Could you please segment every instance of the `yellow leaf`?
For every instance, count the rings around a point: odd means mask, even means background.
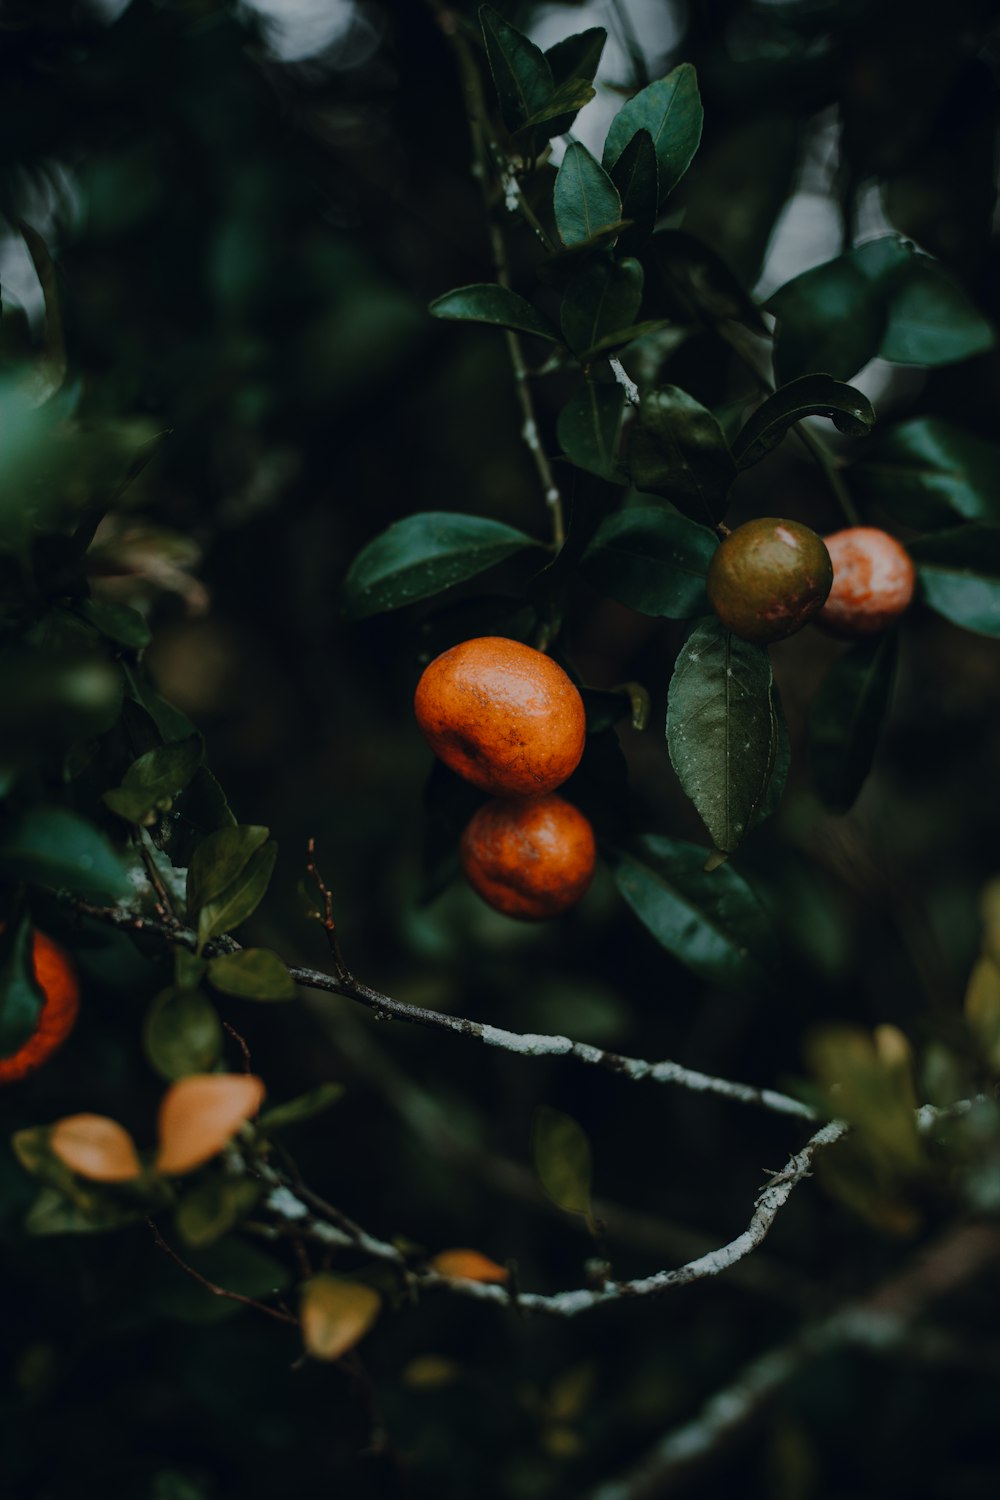
[[[980,1045],[993,1062],[1000,1056],[1000,969],[992,957],[986,956],[980,958],[974,966],[969,979],[964,1002],[965,1016]]]
[[[401,1380],[408,1388],[416,1390],[430,1390],[442,1388],[453,1383],[462,1377],[462,1367],[454,1361],[444,1356],[432,1354],[425,1354],[414,1358],[408,1362],[401,1372]]]
[[[357,1344],[375,1322],[382,1305],[379,1293],[365,1284],[343,1281],[327,1274],[319,1274],[307,1281],[302,1289],[301,1320],[305,1347],[316,1359],[337,1360]]]
[[[257,1076],[242,1074],[191,1074],[174,1083],[164,1095],[159,1112],[159,1149],[156,1166],[163,1175],[180,1175],[200,1166],[222,1150],[243,1123],[257,1113],[265,1094],[265,1085]]]
[[[432,1269],[445,1276],[482,1282],[503,1283],[509,1279],[509,1271],[476,1250],[459,1248],[442,1251],[433,1257],[430,1263]]]
[[[142,1175],[142,1168],[132,1137],[126,1129],[113,1119],[94,1114],[82,1113],[61,1119],[53,1125],[49,1139],[50,1150],[62,1163],[80,1176],[96,1182],[114,1183],[132,1180]]]

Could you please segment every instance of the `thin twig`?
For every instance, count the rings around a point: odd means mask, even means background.
[[[341,949],[334,919],[332,893],[326,884],[318,868],[315,853],[315,837],[309,836],[307,843],[307,871],[317,887],[322,903],[322,912],[317,914],[326,934],[329,947],[334,960],[336,974],[346,983],[353,982]]]
[[[299,1327],[299,1320],[291,1314],[268,1306],[252,1298],[221,1287],[210,1281],[183,1260],[164,1239],[152,1218],[147,1218],[146,1222],[151,1232],[157,1248],[169,1257],[181,1270],[214,1296],[232,1301],[250,1307],[276,1321],[292,1326]]]
[[[227,1021],[223,1021],[223,1028],[236,1042],[241,1050],[244,1067],[244,1072],[248,1074],[252,1073],[252,1067],[251,1056],[248,1045],[242,1035]]]

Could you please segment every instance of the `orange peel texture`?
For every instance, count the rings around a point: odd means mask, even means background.
[[[838,634],[848,636],[863,636],[881,632],[909,607],[915,590],[916,577],[914,565],[902,544],[880,528],[852,526],[825,538],[833,565],[834,579],[829,596],[818,617],[820,622]]]
[[[719,619],[731,633],[751,642],[765,644],[786,638],[801,629],[822,607],[834,580],[831,561],[821,536],[799,522],[767,516],[750,521],[727,535],[711,559],[706,582],[708,598]]]
[[[532,799],[495,799],[483,805],[473,816],[462,835],[460,850],[462,868],[470,884],[489,905],[509,916],[532,922],[558,916],[579,901],[589,886],[594,872],[596,855],[594,833],[588,820],[575,806],[552,794]]]
[[[416,690],[414,706],[418,724],[435,754],[456,773],[483,790],[498,796],[532,796],[550,792],[569,778],[581,759],[585,740],[585,711],[579,692],[562,668],[536,649],[503,637],[478,637],[456,645],[432,661],[423,673]]]

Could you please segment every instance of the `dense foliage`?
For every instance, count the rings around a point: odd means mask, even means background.
[[[772,1496],[994,1494],[998,1345],[983,1339],[1000,1241],[1000,889],[995,882],[1000,556],[996,37],[989,4],[878,6],[850,0],[674,6],[342,4],[309,39],[288,8],[210,0],[86,4],[8,4],[0,18],[5,113],[0,161],[0,1059],[20,1051],[43,1013],[31,934],[46,932],[72,957],[83,991],[76,1030],[42,1068],[2,1088],[0,1241],[10,1302],[3,1470],[13,1500],[119,1493],[151,1500],[318,1494],[638,1499],[688,1485]],[[431,757],[411,717],[415,682],[439,651],[484,634],[543,649],[578,683],[588,715],[585,755],[561,790],[598,834],[599,875],[574,911],[536,927],[491,912],[459,878],[459,837],[483,796]],[[811,626],[770,647],[728,633],[704,593],[720,538],[758,516],[789,517],[825,534],[862,521],[900,538],[917,568],[918,596],[901,621],[851,644]],[[693,1262],[692,1286],[647,1283]]]

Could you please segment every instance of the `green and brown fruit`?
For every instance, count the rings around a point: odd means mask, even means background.
[[[728,534],[712,558],[707,577],[707,596],[718,617],[730,632],[749,642],[764,644],[780,640],[797,632],[822,609],[833,583],[833,566],[823,539],[807,526],[792,520],[767,517],[750,521]]]

